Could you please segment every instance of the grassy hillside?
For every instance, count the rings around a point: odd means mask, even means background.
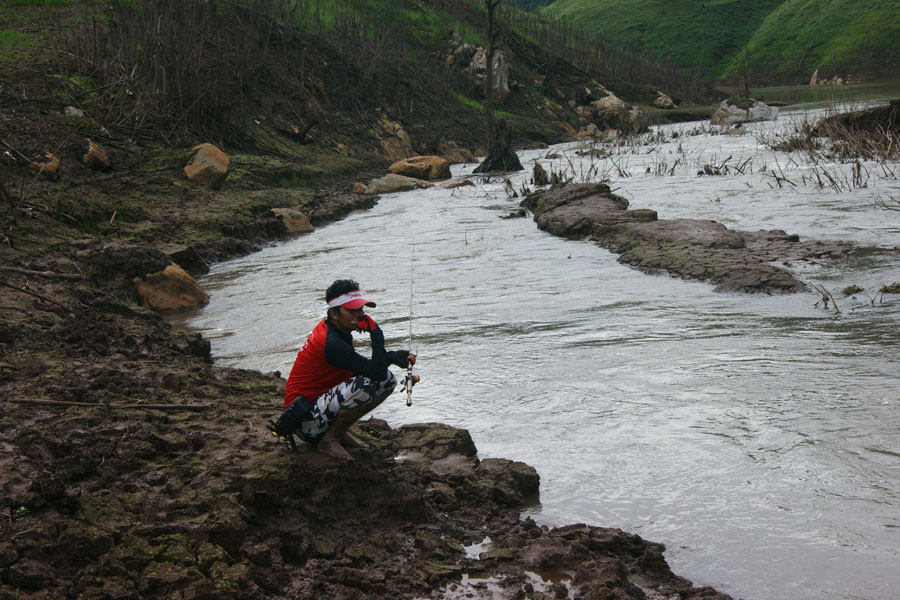
[[[758,83],[807,80],[816,68],[822,68],[822,74],[855,73],[860,77],[886,78],[897,73],[900,59],[900,0],[558,0],[543,9],[544,13],[571,17],[591,31],[641,50],[657,61],[673,60],[694,71],[709,71],[718,78],[733,77],[738,70],[736,58],[743,54],[751,59],[758,80],[763,73],[771,80]]]
[[[820,76],[855,74],[881,77],[895,75],[900,64],[900,0],[787,0],[774,10],[765,20],[749,41],[748,49],[762,67],[773,69],[785,76],[807,79],[815,69],[820,69]]]
[[[723,59],[739,51],[771,12],[781,4],[781,0],[558,0],[543,10],[545,14],[557,15],[570,18],[592,31],[633,48],[638,48],[657,61],[671,61],[698,71],[721,75],[724,71]]]

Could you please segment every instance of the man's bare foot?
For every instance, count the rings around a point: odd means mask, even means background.
[[[345,461],[349,461],[354,460],[347,450],[341,446],[340,442],[322,440],[316,445],[316,450],[330,457]]]
[[[363,449],[367,449],[370,447],[366,443],[360,440],[347,431],[341,437],[341,443],[346,446],[352,448]]]

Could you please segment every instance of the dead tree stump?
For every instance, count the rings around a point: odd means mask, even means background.
[[[516,154],[511,148],[511,133],[506,124],[505,120],[499,119],[495,124],[485,160],[473,171],[477,173],[522,171],[523,168]]]

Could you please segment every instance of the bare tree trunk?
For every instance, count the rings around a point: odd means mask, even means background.
[[[491,155],[494,138],[494,127],[493,102],[494,97],[493,88],[493,66],[494,44],[496,35],[494,29],[494,12],[501,0],[485,0],[488,16],[486,55],[485,96],[485,108],[487,115],[487,155]]]
[[[494,11],[502,0],[485,0],[485,4],[488,14],[488,28],[486,54],[485,99],[485,107],[487,115],[487,152],[484,162],[476,168],[474,172],[483,172],[502,171],[506,172],[523,170],[523,168],[517,156],[511,147],[511,133],[503,120],[495,123],[493,111],[494,90],[493,85],[493,62],[495,42],[498,36],[494,24]]]

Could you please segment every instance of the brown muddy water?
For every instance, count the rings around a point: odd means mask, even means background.
[[[820,292],[775,296],[715,293],[711,285],[643,274],[617,263],[614,255],[589,243],[560,240],[537,230],[530,218],[501,219],[518,206],[501,179],[473,179],[477,185],[452,191],[434,189],[382,196],[377,206],[295,240],[216,267],[201,283],[212,297],[209,306],[175,323],[204,332],[218,364],[288,373],[297,350],[324,312],[323,289],[336,278],[354,277],[379,305],[370,312],[387,333],[389,349],[407,347],[412,304],[412,334],[422,380],[408,409],[399,394],[375,413],[393,425],[436,420],[470,430],[482,457],[505,457],[533,464],[542,476],[540,500],[525,512],[549,526],[580,522],[625,529],[668,546],[666,556],[676,573],[746,600],[813,599],[893,600],[900,595],[900,296],[877,294],[879,287],[899,281],[900,213],[879,206],[900,198],[900,165],[867,163],[857,178],[849,165],[772,152],[763,142],[788,132],[804,112],[795,110],[772,122],[745,126],[740,136],[693,124],[663,127],[636,146],[605,148],[611,156],[588,158],[577,144],[520,154],[529,174],[534,161],[582,180],[606,178],[636,208],[655,208],[661,218],[691,217],[717,220],[734,229],[781,229],[808,238],[849,240],[869,249],[849,260],[830,264],[794,265],[805,281],[833,294],[838,310],[822,307]],[[730,156],[727,176],[697,176],[705,164],[719,164]],[[528,186],[526,173],[511,177],[512,189]],[[865,289],[851,297],[840,294],[850,284]],[[475,165],[456,165],[453,174],[468,175]],[[825,172],[840,184],[819,186]]]

